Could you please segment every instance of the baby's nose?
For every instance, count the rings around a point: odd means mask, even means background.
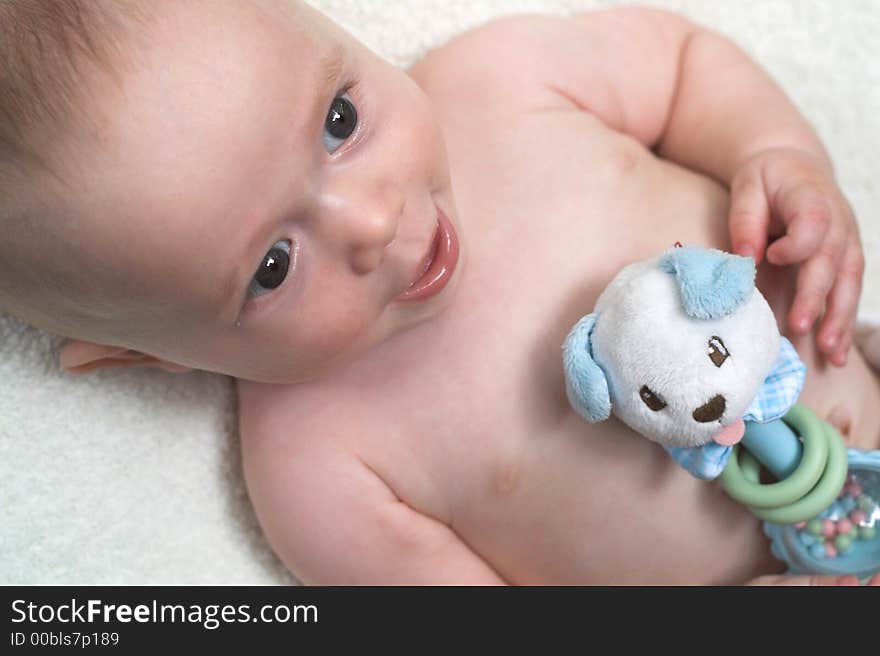
[[[345,252],[345,256],[355,272],[361,274],[368,273],[378,267],[383,258],[385,249],[394,239],[397,233],[400,217],[404,210],[405,196],[402,190],[394,184],[373,183],[362,187],[358,190],[352,187],[347,193],[335,195],[328,205],[333,217],[326,229],[332,231],[334,239]]]
[[[718,420],[724,413],[726,406],[726,401],[724,397],[720,395],[716,395],[707,402],[693,411],[693,417],[697,422],[706,423]]]
[[[354,215],[351,222],[350,245],[350,256],[352,267],[357,273],[367,273],[377,268],[383,258],[385,249],[394,239],[398,230],[399,218],[403,209],[403,196],[399,194],[397,202],[382,203],[360,209],[353,208]]]

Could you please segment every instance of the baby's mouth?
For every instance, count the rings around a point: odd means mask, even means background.
[[[454,227],[451,222],[438,207],[438,216],[437,223],[431,243],[425,255],[420,262],[412,283],[394,300],[401,301],[417,301],[426,299],[436,295],[445,288],[455,270],[459,255],[458,238]]]
[[[435,228],[431,243],[426,254],[423,258],[418,273],[413,281],[407,289],[407,291],[413,288],[419,282],[430,267],[436,257],[439,241],[440,230],[438,224]]]

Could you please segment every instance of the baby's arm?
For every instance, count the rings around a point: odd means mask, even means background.
[[[631,135],[663,157],[712,176],[731,188],[730,230],[733,250],[761,261],[770,236],[781,236],[766,249],[767,260],[776,265],[800,264],[796,295],[788,320],[793,332],[805,334],[828,303],[818,336],[819,349],[835,364],[844,364],[852,334],[864,263],[857,226],[849,205],[834,181],[831,162],[816,134],[770,77],[728,40],[677,15],[653,9],[623,8],[580,15],[571,18],[515,19],[507,22],[508,41],[522,43],[521,53],[510,65],[545,79],[546,86],[557,91],[616,130]]]
[[[332,585],[423,585],[446,584],[499,585],[505,582],[445,524],[416,511],[400,500],[371,468],[355,455],[331,443],[299,453],[288,452],[246,463],[249,490],[263,528],[273,548],[288,568],[305,584]]]
[[[730,228],[733,250],[761,261],[770,234],[784,235],[765,250],[768,261],[777,265],[801,263],[795,299],[788,320],[793,331],[805,334],[822,311],[827,298],[827,310],[819,334],[819,347],[836,365],[845,363],[860,292],[864,262],[856,224],[850,206],[835,184],[830,159],[812,129],[769,76],[729,41],[673,15],[656,12],[636,12],[630,20],[625,15],[601,20],[621,20],[639,33],[632,34],[648,64],[643,74],[620,85],[621,120],[632,121],[632,133],[641,135],[662,156],[713,176],[731,187]],[[673,81],[654,90],[648,80],[657,72]],[[628,79],[634,71],[612,70],[612,79]],[[643,82],[648,94],[631,86]]]

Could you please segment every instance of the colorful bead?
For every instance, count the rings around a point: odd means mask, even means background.
[[[823,532],[823,521],[817,518],[814,518],[807,523],[807,532],[815,536],[820,536]]]
[[[861,524],[866,521],[867,517],[865,511],[861,510],[853,510],[849,515],[849,519],[855,524]]]
[[[833,538],[837,533],[837,529],[836,524],[833,520],[829,519],[825,519],[823,522],[822,533],[825,537],[829,538]]]
[[[847,518],[843,518],[837,522],[836,528],[839,535],[845,535],[850,534],[853,530],[853,525],[851,521]]]
[[[867,512],[873,509],[874,503],[872,499],[865,495],[863,495],[858,498],[858,505],[859,509]]]
[[[848,535],[838,535],[834,540],[834,546],[838,552],[844,552],[848,550],[852,543],[852,538]]]
[[[828,558],[834,558],[838,555],[837,550],[834,545],[830,542],[825,542],[825,553]]]

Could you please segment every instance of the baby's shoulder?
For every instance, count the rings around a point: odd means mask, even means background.
[[[386,424],[390,401],[369,402],[376,397],[363,393],[359,394],[356,386],[331,375],[319,380],[294,384],[271,384],[237,379],[236,383],[237,391],[238,426],[241,439],[248,444],[276,444],[276,449],[305,458],[333,458],[335,454],[350,453],[353,443],[366,443],[373,433],[380,433]]]
[[[484,95],[499,91],[514,91],[521,96],[524,91],[543,88],[555,78],[554,67],[565,47],[565,41],[574,37],[570,17],[535,14],[522,14],[499,18],[459,34],[444,44],[430,51],[407,71],[431,95],[435,93],[445,96],[473,96],[475,92]]]
[[[499,107],[514,99],[525,99],[529,107],[540,110],[553,109],[560,105],[584,110],[600,99],[603,105],[614,104],[614,94],[627,68],[621,64],[637,62],[639,66],[651,66],[653,62],[645,60],[645,53],[660,48],[675,49],[693,25],[680,15],[660,9],[625,6],[567,15],[519,14],[496,19],[458,35],[427,54],[408,71],[430,96],[453,100],[494,99]]]
[[[336,393],[332,386],[313,383],[295,384],[270,384],[236,379],[240,434],[249,438],[262,439],[269,435],[283,435],[283,439],[288,442],[302,441],[306,445],[318,435],[325,441],[332,438],[332,433],[343,432],[335,426],[340,415],[339,408],[346,403],[341,393]]]

